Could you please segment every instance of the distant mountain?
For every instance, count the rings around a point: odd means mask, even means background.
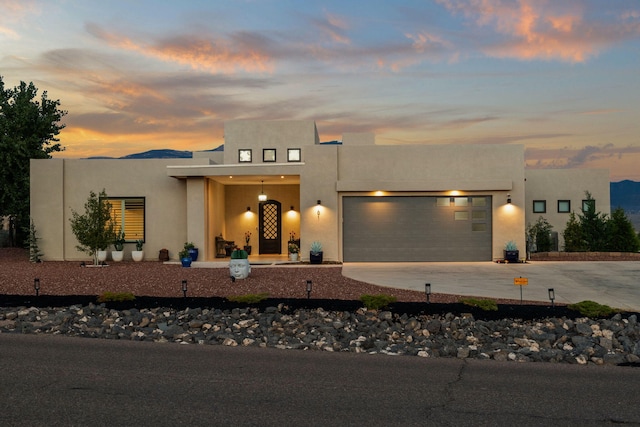
[[[610,194],[611,208],[614,209],[621,206],[627,213],[635,212],[640,214],[640,182],[638,182],[627,180],[610,183]]]
[[[168,149],[157,149],[155,150],[150,150],[145,152],[132,154],[116,158],[119,159],[160,159],[183,158],[192,158],[194,152],[190,151],[183,151]],[[224,145],[222,145],[210,150],[203,150],[211,152],[224,151]],[[113,157],[99,156],[89,157],[89,159],[114,159]]]

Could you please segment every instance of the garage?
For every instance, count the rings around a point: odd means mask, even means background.
[[[492,204],[491,196],[439,196],[441,197],[409,196],[372,197],[364,196],[346,196],[342,197],[343,211],[343,261],[348,262],[399,262],[488,261],[492,260]]]

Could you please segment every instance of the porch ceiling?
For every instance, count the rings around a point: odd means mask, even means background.
[[[261,185],[263,180],[265,185],[289,185],[291,184],[300,185],[300,177],[297,175],[226,175],[224,176],[207,176],[210,180],[215,181],[224,185]]]

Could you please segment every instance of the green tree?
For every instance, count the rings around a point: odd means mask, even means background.
[[[563,236],[565,244],[564,250],[568,252],[579,252],[587,250],[587,246],[585,242],[580,222],[573,211],[572,213],[571,211],[569,219],[567,223],[563,232]]]
[[[640,248],[640,240],[636,234],[633,225],[627,217],[623,209],[619,207],[612,212],[611,217],[607,222],[607,251],[630,252],[637,252]]]
[[[531,243],[535,245],[535,252],[547,252],[551,250],[552,246],[551,233],[553,226],[542,216],[540,216],[535,224],[528,226],[527,234]]]
[[[94,258],[94,264],[98,265],[97,252],[100,250],[106,250],[110,244],[114,241],[116,236],[115,229],[115,225],[111,218],[111,206],[107,199],[107,194],[103,188],[98,197],[92,190],[88,199],[84,206],[86,212],[82,215],[72,209],[72,217],[70,220],[72,230],[78,241],[77,249],[87,253]]]
[[[607,224],[608,220],[607,215],[596,211],[595,202],[590,192],[585,191],[587,209],[582,209],[582,214],[579,214],[580,225],[587,251],[606,251],[608,238],[607,233]]]
[[[30,197],[29,183],[30,177],[30,159],[42,159],[51,157],[51,153],[63,150],[56,137],[65,126],[59,122],[67,112],[59,109],[60,100],[49,100],[45,90],[38,101],[37,95],[38,90],[33,84],[22,82],[12,89],[6,87],[0,75],[0,165],[0,216],[14,216],[16,223],[16,246],[24,244],[29,231]]]

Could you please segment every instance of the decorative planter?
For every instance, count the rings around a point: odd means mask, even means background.
[[[188,250],[189,253],[192,261],[197,261],[198,255],[198,248],[193,248]]]
[[[298,259],[298,253],[290,253],[289,256],[291,261],[297,261]]]
[[[98,250],[96,254],[97,254],[97,259],[99,262],[103,262],[106,261],[108,254],[109,253],[105,250]]]
[[[115,262],[119,262],[123,260],[124,255],[124,251],[119,251],[115,250],[111,252],[111,254],[112,260]]]
[[[131,252],[133,261],[138,262],[142,261],[144,258],[144,251],[137,251],[137,250]]]
[[[504,250],[504,258],[505,262],[512,263],[518,263],[519,261],[519,250]]]
[[[243,249],[248,253],[246,254],[251,255],[251,252],[252,246],[248,245],[246,247],[245,245]]]
[[[181,261],[182,267],[190,267],[192,262],[192,259],[189,257],[185,257],[187,258],[182,258]]]
[[[246,259],[231,259],[229,266],[230,272],[230,276],[234,282],[237,279],[244,279],[248,277],[251,271],[249,260],[245,258]]]
[[[316,253],[310,252],[310,263],[313,264],[322,264],[323,260],[323,252],[321,251]]]

